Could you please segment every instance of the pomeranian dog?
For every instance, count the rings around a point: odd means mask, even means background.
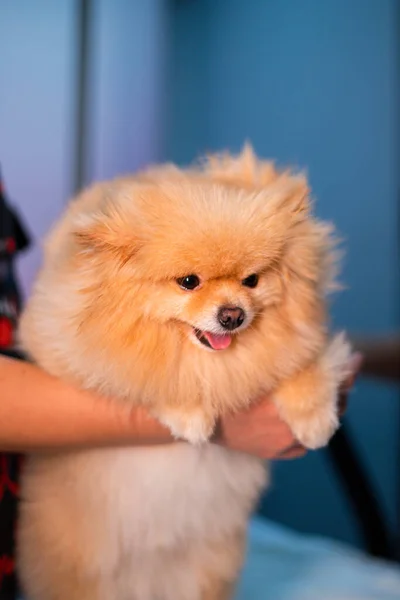
[[[32,359],[46,371],[84,388],[96,390],[129,406],[142,406],[166,425],[179,441],[160,447],[106,449],[33,456],[25,466],[18,537],[20,574],[28,600],[224,600],[231,597],[242,564],[248,519],[267,479],[265,465],[259,459],[213,444],[212,436],[221,415],[243,409],[267,392],[300,442],[310,449],[325,445],[338,426],[338,388],[347,376],[350,348],[342,335],[330,339],[326,295],[334,283],[336,257],[331,227],[313,218],[306,177],[289,171],[278,171],[271,163],[259,160],[248,146],[238,156],[216,155],[185,171],[168,164],[136,175],[94,185],[73,200],[47,240],[43,267],[21,322],[21,342]]]

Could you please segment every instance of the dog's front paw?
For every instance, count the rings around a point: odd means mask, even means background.
[[[296,439],[305,447],[311,449],[316,449],[326,445],[339,426],[338,405],[338,386],[324,376],[316,365],[310,369],[299,374],[293,379],[284,383],[276,393],[274,399],[282,418],[289,426]]]
[[[336,398],[332,398],[324,406],[320,406],[308,414],[304,414],[293,416],[288,423],[296,439],[305,447],[309,449],[317,449],[326,446],[338,428],[339,422]]]
[[[189,412],[183,412],[182,410],[172,409],[164,410],[160,413],[156,415],[159,421],[167,427],[168,427],[174,437],[178,439],[184,439],[193,444],[198,444],[207,442],[213,433],[215,425],[215,420],[207,416],[200,408],[194,409]]]
[[[338,401],[340,386],[348,375],[351,349],[343,335],[337,335],[316,362],[287,381],[283,382],[275,394],[275,402],[282,417],[289,426],[297,439],[306,447],[310,449],[316,449],[326,445],[339,426]]]

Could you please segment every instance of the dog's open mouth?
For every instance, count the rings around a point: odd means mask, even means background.
[[[206,347],[213,350],[223,350],[229,347],[231,343],[232,339],[232,334],[217,334],[205,331],[202,331],[194,327],[194,333],[199,342],[200,342]]]

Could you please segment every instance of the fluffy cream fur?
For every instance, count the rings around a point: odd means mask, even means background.
[[[24,476],[19,535],[19,568],[29,600],[223,600],[229,597],[241,566],[247,520],[267,477],[261,461],[208,443],[220,414],[244,408],[263,392],[271,392],[282,415],[300,441],[311,449],[325,445],[337,427],[337,389],[346,376],[349,347],[343,338],[328,339],[325,297],[334,280],[335,257],[330,228],[312,217],[307,183],[303,176],[276,170],[272,164],[258,160],[248,146],[239,156],[213,156],[198,167],[183,171],[168,164],[133,177],[94,185],[72,202],[47,239],[44,264],[21,324],[21,337],[25,348],[46,371],[82,386],[109,394],[129,406],[143,404],[178,437],[188,441],[160,448],[104,450],[30,458]],[[217,317],[220,306],[241,307],[245,321],[232,332],[223,331]],[[200,285],[192,291],[183,289],[177,282],[189,275],[197,275]],[[256,273],[259,280],[255,287],[245,286],[246,278]],[[223,337],[225,350],[211,349]]]

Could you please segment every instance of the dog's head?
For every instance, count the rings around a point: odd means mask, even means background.
[[[77,244],[76,258],[86,272],[90,269],[92,274],[90,287],[92,291],[89,314],[114,314],[116,306],[124,306],[128,322],[146,320],[176,326],[203,350],[227,350],[235,339],[240,344],[240,333],[249,327],[261,313],[281,299],[285,267],[281,263],[294,240],[296,228],[308,213],[307,188],[302,178],[283,178],[267,189],[240,189],[208,180],[192,179],[188,174],[179,180],[148,183],[134,182],[108,189],[107,196],[94,213],[79,217],[74,233]],[[313,264],[309,264],[304,276],[313,278]],[[299,246],[296,252],[305,252]]]

